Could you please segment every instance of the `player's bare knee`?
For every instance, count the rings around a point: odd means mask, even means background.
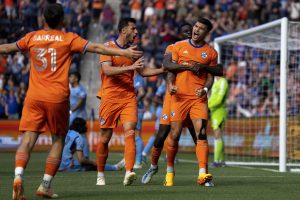
[[[202,118],[202,121],[199,133],[198,132],[197,139],[200,140],[207,140],[206,128],[207,124],[207,120],[203,120]]]

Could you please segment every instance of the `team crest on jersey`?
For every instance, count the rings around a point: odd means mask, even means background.
[[[162,117],[163,120],[167,120],[167,118],[168,118],[166,114],[163,114]]]
[[[175,112],[173,110],[170,114],[171,117],[174,117],[175,116]]]
[[[207,58],[208,56],[206,52],[203,52],[201,55],[202,58]]]
[[[100,123],[100,125],[104,125],[106,121],[104,118],[101,118]]]

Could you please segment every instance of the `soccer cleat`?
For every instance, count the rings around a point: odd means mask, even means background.
[[[197,183],[200,185],[205,185],[205,183],[210,182],[212,180],[213,176],[210,174],[203,173],[199,175],[197,179]]]
[[[101,186],[106,185],[105,181],[105,177],[103,176],[98,176],[97,179],[96,185]]]
[[[174,184],[173,180],[175,175],[174,173],[170,172],[169,171],[166,175],[165,179],[164,186],[173,186]]]
[[[152,168],[150,167],[144,175],[143,174],[142,181],[140,181],[144,184],[148,184],[151,180],[153,175],[155,175],[158,171],[158,167],[154,168]]]
[[[45,198],[58,198],[58,195],[54,193],[51,189],[52,188],[47,188],[45,187],[41,184],[37,190],[36,193],[37,196]]]
[[[219,166],[221,165],[217,162],[213,162],[210,167],[213,168],[221,167]]]
[[[127,172],[124,178],[123,184],[124,186],[128,186],[132,184],[137,178],[137,176],[135,172],[129,172],[128,174]]]
[[[25,200],[24,191],[23,185],[21,177],[17,177],[14,179],[13,186],[13,200]]]
[[[214,187],[214,183],[211,181],[207,182],[204,184],[204,186],[209,187]]]

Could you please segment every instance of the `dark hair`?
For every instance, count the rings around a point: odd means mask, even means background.
[[[192,28],[192,25],[189,23],[186,22],[184,23],[179,26],[177,30],[179,35],[180,33],[181,35],[182,28],[185,26],[190,26],[188,27]]]
[[[206,25],[207,29],[207,32],[210,32],[212,30],[213,26],[211,22],[211,21],[208,20],[208,19],[201,17],[199,18],[198,18],[197,22],[199,22],[205,25]]]
[[[70,71],[69,76],[71,75],[75,75],[77,78],[79,83],[81,79],[81,74],[79,72],[75,71],[72,72],[71,73]]]
[[[63,6],[61,4],[55,3],[47,3],[44,10],[44,16],[45,20],[49,27],[53,29],[57,28],[59,24],[64,17],[64,13]]]
[[[129,25],[129,22],[136,24],[136,19],[132,18],[122,18],[119,23],[118,26],[118,31],[121,32],[123,28]]]
[[[86,121],[84,119],[80,118],[75,118],[70,127],[70,130],[73,130],[81,134],[82,133],[86,133],[87,129],[86,125]]]

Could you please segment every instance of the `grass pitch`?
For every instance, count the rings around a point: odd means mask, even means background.
[[[124,171],[106,172],[106,186],[96,186],[96,172],[58,172],[52,184],[53,190],[59,194],[59,199],[74,200],[97,200],[95,199],[108,200],[183,200],[206,199],[217,200],[222,199],[239,200],[268,199],[276,200],[289,199],[293,200],[300,199],[300,173],[282,173],[265,171],[257,169],[248,169],[240,167],[230,167],[211,169],[210,170],[214,177],[215,187],[201,187],[196,184],[197,172],[197,164],[184,162],[177,163],[175,167],[176,171],[175,181],[174,179],[175,186],[167,188],[163,186],[166,162],[160,160],[159,167],[159,172],[154,177],[151,183],[147,185],[141,185],[141,178],[148,168],[150,160],[148,156],[148,165],[143,167],[143,169],[137,170],[138,180],[132,185],[125,188],[122,184],[124,175]],[[44,171],[44,165],[46,158],[46,153],[33,153],[29,164],[25,172],[24,180],[25,186],[25,195],[27,200],[41,199],[35,196],[35,192],[41,181]],[[14,170],[14,153],[0,153],[0,200],[7,200],[11,199],[12,191],[12,185]],[[108,163],[115,163],[121,159],[121,154],[115,153],[110,153]],[[195,154],[185,154],[179,153],[179,159],[195,161]],[[93,153],[91,157],[95,157]]]

